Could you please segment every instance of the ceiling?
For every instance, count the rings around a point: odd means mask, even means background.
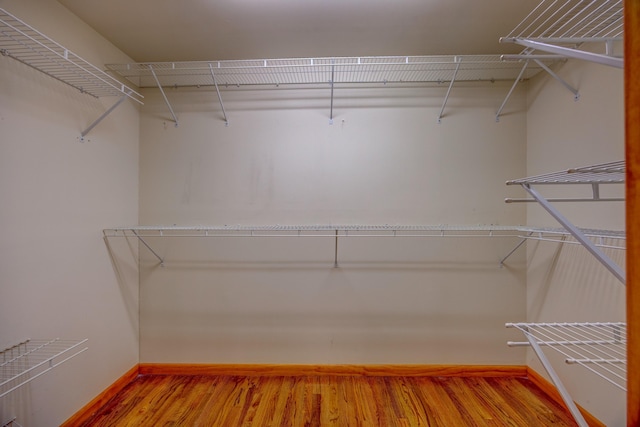
[[[409,55],[459,55],[511,53],[521,51],[519,47],[499,43],[499,37],[507,35],[541,0],[107,0],[57,0],[137,62],[190,61],[273,58]]]

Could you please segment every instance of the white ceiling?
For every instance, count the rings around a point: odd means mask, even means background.
[[[499,37],[507,35],[541,0],[57,0],[137,62],[308,57],[466,54],[485,54],[519,52],[521,48],[499,43]]]

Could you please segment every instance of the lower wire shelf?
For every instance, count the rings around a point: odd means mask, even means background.
[[[622,390],[626,392],[627,384],[627,363],[626,354],[627,332],[626,323],[618,322],[599,322],[595,323],[506,323],[507,328],[516,328],[523,332],[528,342],[508,342],[508,346],[531,346],[550,377],[579,426],[588,426],[586,422],[544,353],[541,347],[548,347],[561,354],[565,357],[565,362],[569,364],[578,364]]]
[[[89,349],[84,344],[89,340],[64,340],[56,338],[48,340],[40,339],[30,339],[4,350],[0,352],[0,399],[13,391],[35,379],[54,368]]]

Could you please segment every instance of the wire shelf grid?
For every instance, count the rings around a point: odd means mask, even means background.
[[[522,64],[510,61],[503,61],[499,55],[464,55],[460,56],[411,56],[365,57],[307,58],[176,62],[115,64],[106,64],[107,69],[124,77],[140,87],[157,87],[159,82],[162,87],[183,86],[202,86],[213,85],[213,74],[220,86],[315,84],[344,84],[369,83],[376,84],[399,83],[441,83],[450,81],[456,72],[455,81],[495,81],[516,79],[522,69]],[[528,80],[543,69],[537,65],[531,63],[520,78]]]
[[[621,184],[625,182],[625,161],[616,161],[597,165],[574,168],[562,171],[549,173],[545,174],[507,181],[506,185],[539,184]]]
[[[514,28],[507,38],[521,38],[569,43],[608,40],[620,40],[624,32],[623,17],[623,0],[566,0],[562,1],[556,0],[543,0],[529,15]]]
[[[423,225],[335,225],[327,224],[305,225],[277,225],[189,226],[136,226],[112,228],[103,230],[105,237],[206,237],[223,236],[284,237],[297,236],[320,237],[324,236],[331,237],[338,235],[342,237],[352,236],[357,237],[413,237],[446,236],[450,237],[497,236],[512,237],[517,235],[518,228],[513,226],[489,225],[485,226]]]
[[[49,340],[35,339],[30,339],[4,350],[0,354],[0,399],[4,396],[61,364],[87,350],[87,347],[81,347],[89,340],[71,340],[53,339]]]
[[[535,340],[541,346],[548,347],[559,353],[565,357],[565,362],[569,364],[578,364],[617,387],[626,391],[627,366],[626,353],[627,333],[626,323],[618,322],[601,323],[508,323],[507,327],[520,329],[528,338]],[[528,343],[514,342],[509,342],[509,346],[528,345]]]
[[[14,59],[74,88],[82,92],[97,98],[104,96],[125,96],[141,104],[143,96],[121,83],[116,79],[88,62],[3,9],[0,8],[0,54]]]

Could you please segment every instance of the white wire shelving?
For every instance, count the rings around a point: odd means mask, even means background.
[[[508,43],[514,43],[524,46],[525,50],[519,55],[505,55],[506,57],[525,58],[536,58],[535,52],[540,51],[555,55],[589,61],[618,68],[623,68],[623,59],[614,55],[614,44],[621,41],[624,34],[623,11],[623,0],[542,0],[536,8],[527,16],[505,37],[501,38],[501,42]],[[605,44],[605,54],[591,52],[586,47],[595,43]]]
[[[551,202],[599,202],[603,201],[624,202],[624,197],[600,197],[600,186],[607,184],[625,184],[625,161],[620,161],[611,162],[588,166],[573,168],[562,171],[545,174],[519,179],[507,181],[506,185],[520,185],[533,199],[504,199],[508,203],[535,201],[563,226],[566,232],[570,234],[581,244],[621,282],[626,283],[625,271],[619,266],[600,249],[593,240],[586,236],[584,231],[577,227],[554,206]],[[589,185],[592,191],[591,197],[585,198],[546,198],[533,187],[540,185]],[[619,238],[624,234],[617,232]]]
[[[119,100],[80,134],[83,139],[91,130],[122,102],[126,99],[130,99],[142,105],[142,95],[90,63],[10,13],[0,7],[0,54],[5,57],[11,58],[31,67],[56,80],[72,87],[84,94],[97,98],[108,96],[120,96]]]
[[[523,332],[527,340],[526,342],[509,342],[508,346],[531,346],[555,385],[579,426],[588,426],[541,347],[549,348],[561,354],[565,359],[566,363],[579,365],[622,390],[626,392],[627,372],[626,345],[627,341],[626,324],[621,322],[599,322],[597,323],[509,323],[505,325],[509,328],[515,328]]]
[[[225,121],[228,122],[219,88],[233,88],[247,86],[313,85],[330,89],[330,122],[333,118],[334,86],[339,85],[356,85],[365,84],[383,88],[405,84],[448,84],[448,89],[438,119],[442,118],[451,89],[455,82],[485,82],[524,80],[529,79],[559,58],[550,58],[528,67],[513,61],[503,61],[500,55],[449,55],[441,56],[334,57],[211,61],[167,62],[116,64],[107,64],[106,68],[140,87],[154,87],[160,90],[176,125],[178,120],[163,88],[190,86],[215,86]]]
[[[112,228],[103,230],[104,239],[108,242],[108,238],[125,237],[138,239],[158,260],[163,267],[164,260],[146,239],[151,238],[193,237],[206,238],[224,237],[257,238],[290,238],[295,237],[328,238],[335,239],[334,260],[334,267],[338,267],[338,243],[340,238],[364,238],[371,237],[402,238],[459,238],[490,237],[515,238],[519,236],[521,228],[513,226],[486,225],[349,225],[318,224],[314,225],[255,225],[191,226],[136,226]]]
[[[89,349],[83,345],[89,340],[71,340],[53,339],[49,340],[37,339],[29,339],[0,352],[0,399],[20,387],[30,382],[63,363]]]

